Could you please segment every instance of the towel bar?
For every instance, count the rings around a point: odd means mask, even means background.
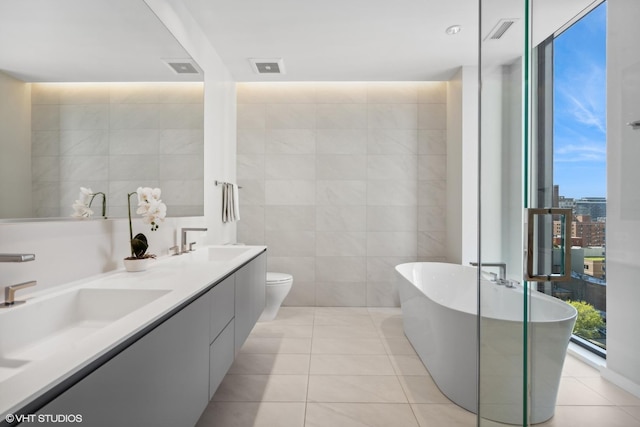
[[[215,180],[214,182],[216,186],[227,184],[231,184],[228,182]],[[240,189],[244,188],[242,186],[238,186],[239,190]]]

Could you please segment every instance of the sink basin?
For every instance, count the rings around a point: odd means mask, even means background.
[[[168,290],[104,289],[77,289],[53,296],[32,299],[20,306],[4,309],[0,314],[0,381],[18,372],[31,362],[43,359],[61,350],[72,346],[80,340],[94,333],[162,296],[169,292]]]
[[[211,261],[215,261],[224,262],[233,260],[233,259],[242,255],[253,249],[252,247],[242,246],[224,246],[222,247],[210,247],[208,250],[208,259]]]

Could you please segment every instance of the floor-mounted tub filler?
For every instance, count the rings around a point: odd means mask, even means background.
[[[477,268],[443,263],[416,262],[398,265],[396,269],[400,276],[398,283],[405,333],[441,391],[456,404],[474,413],[478,413],[477,360],[478,329],[477,324]],[[481,346],[480,415],[484,418],[508,424],[521,424],[523,417],[523,286],[511,288],[483,279],[481,283]],[[553,416],[563,364],[577,312],[572,306],[542,293],[531,291],[528,355],[530,373],[529,387],[531,395],[528,411],[532,423],[544,422]]]

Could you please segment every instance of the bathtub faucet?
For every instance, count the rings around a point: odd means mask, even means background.
[[[495,281],[500,284],[504,284],[506,281],[506,263],[502,262],[488,262],[486,263],[484,262],[480,264],[483,267],[498,267],[500,272],[498,278],[499,279]],[[478,267],[478,262],[470,262],[470,265]]]

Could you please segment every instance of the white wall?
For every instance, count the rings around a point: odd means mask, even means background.
[[[468,265],[468,263],[477,260],[477,234],[478,228],[477,213],[478,133],[478,69],[474,66],[463,66],[448,83],[447,92],[447,172],[446,231],[446,262]]]
[[[236,223],[223,224],[221,220],[222,203],[221,194],[221,187],[214,187],[214,180],[236,182],[236,103],[235,82],[219,56],[182,2],[178,0],[144,0],[149,6],[204,71],[205,77],[205,121],[204,174],[205,222],[209,230],[205,240],[210,243],[219,243],[236,242]]]
[[[146,231],[140,220],[135,220],[134,228],[136,232],[145,232],[150,244],[150,252],[160,255],[167,255],[169,247],[179,242],[179,228],[189,226],[205,226],[209,228],[206,237],[194,232],[192,237],[199,243],[222,243],[235,240],[235,225],[227,226],[223,225],[220,218],[221,202],[219,189],[213,186],[213,179],[235,180],[235,84],[213,48],[204,37],[189,15],[181,7],[179,2],[160,0],[149,0],[148,4],[205,71],[205,121],[204,125],[205,155],[205,217],[167,219],[156,232]],[[0,263],[0,287],[28,280],[37,280],[39,285],[34,291],[122,267],[122,259],[128,255],[128,225],[126,220],[93,220],[87,221],[45,222],[35,223],[0,223],[0,253],[21,252],[36,253],[36,261],[25,263]]]
[[[640,55],[637,49],[637,42],[640,38],[640,28],[636,22],[640,12],[640,3],[635,0],[608,0],[607,79],[607,282],[607,368],[602,375],[640,397],[640,313],[637,306],[640,301],[640,193],[637,186],[640,181],[640,169],[637,164],[640,159],[640,131],[634,131],[625,123],[640,119]]]
[[[0,127],[2,131],[0,135],[0,201],[0,218],[19,218],[31,216],[31,125],[31,86],[0,71]]]

